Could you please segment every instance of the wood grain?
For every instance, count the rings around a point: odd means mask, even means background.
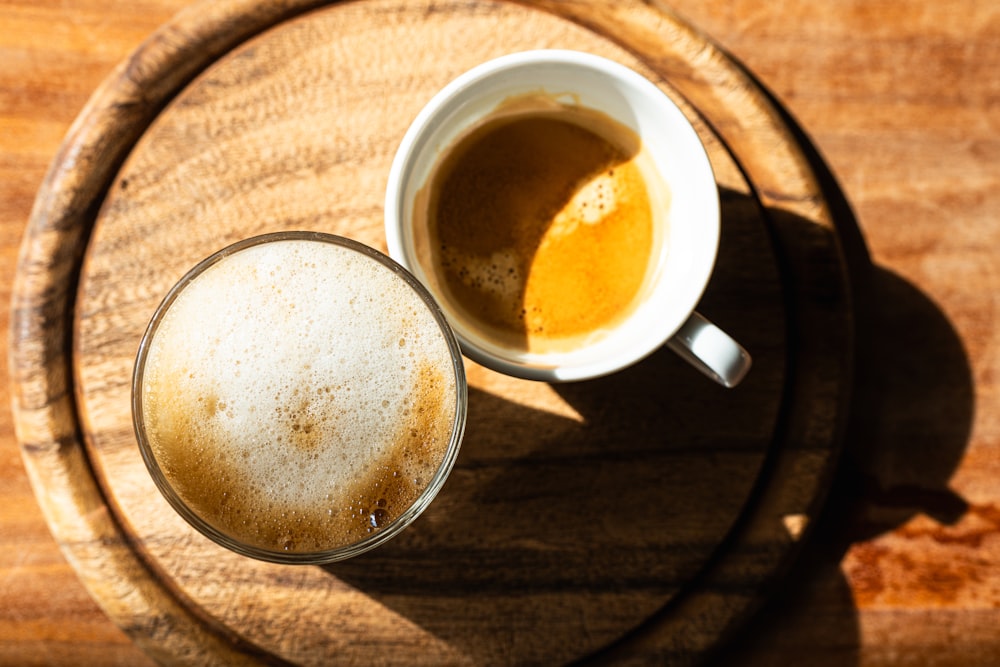
[[[12,351],[18,435],[50,524],[103,608],[149,652],[164,661],[286,660],[297,663],[364,662],[375,649],[382,660],[429,663],[523,664],[574,661],[625,639],[640,625],[662,627],[653,640],[627,649],[631,657],[666,655],[688,662],[716,644],[792,552],[797,533],[779,529],[783,514],[809,515],[821,499],[839,443],[838,418],[851,351],[849,298],[831,221],[807,166],[766,99],[717,52],[714,82],[685,69],[683,62],[707,50],[698,35],[666,14],[638,5],[621,15],[621,4],[593,5],[589,32],[557,15],[500,3],[427,5],[374,2],[340,5],[294,18],[308,2],[279,17],[239,3],[183,15],[156,33],[90,100],[41,189],[23,249],[14,294]],[[274,229],[306,227],[338,232],[382,247],[378,204],[394,146],[423,102],[459,72],[498,53],[557,44],[601,52],[647,70],[612,44],[633,38],[679,73],[663,82],[701,94],[701,112],[734,134],[733,149],[750,154],[763,191],[784,201],[800,230],[766,219],[730,154],[703,126],[726,206],[727,257],[705,302],[758,356],[754,380],[722,399],[717,387],[686,381],[676,359],[661,355],[609,380],[560,390],[471,370],[474,418],[454,478],[421,525],[373,556],[334,568],[289,569],[237,559],[195,539],[152,491],[131,438],[128,395],[131,360],[149,312],[186,267],[231,240]],[[822,262],[812,269],[827,282],[826,305],[817,309],[815,289],[795,271],[778,276],[803,241]],[[785,298],[795,304],[796,374],[786,378]],[[727,569],[741,570],[737,594],[719,592]],[[422,48],[438,35],[454,36],[446,51]],[[660,19],[660,40],[649,39],[649,19]],[[67,358],[71,309],[74,323],[72,364]],[[768,553],[751,567],[744,550]],[[773,150],[771,160],[756,155],[763,145]],[[772,503],[756,514],[757,496]],[[769,234],[781,241],[775,258]],[[212,62],[229,45],[237,49]]]
[[[918,357],[925,371],[863,376],[865,403],[848,432],[855,449],[827,516],[820,523],[802,565],[724,664],[993,664],[997,651],[996,527],[991,509],[996,506],[995,344],[997,207],[996,82],[998,25],[992,4],[970,0],[928,5],[921,2],[695,2],[676,0],[670,4],[719,41],[765,82],[798,118],[828,158],[851,201],[877,265],[868,291],[884,315],[876,328],[889,334],[870,356],[893,369],[911,367]],[[185,3],[178,2],[6,3],[0,8],[0,107],[1,237],[7,299],[17,246],[44,170],[75,114],[111,67]],[[139,664],[143,657],[94,606],[50,537],[19,463],[9,415],[2,415],[5,443],[0,464],[0,540],[8,547],[0,558],[0,662],[7,664]]]

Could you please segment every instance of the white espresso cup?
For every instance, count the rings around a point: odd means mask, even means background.
[[[385,227],[390,255],[426,285],[443,310],[467,357],[491,369],[517,377],[552,382],[583,380],[610,374],[640,361],[665,344],[705,374],[726,387],[738,385],[750,368],[750,356],[735,340],[695,311],[714,267],[720,234],[719,194],[706,151],[690,122],[672,100],[652,82],[625,66],[592,54],[561,50],[540,50],[511,54],[481,64],[452,81],[429,101],[406,132],[391,167],[385,202]],[[568,118],[596,118],[631,132],[652,172],[643,172],[648,182],[650,208],[654,209],[649,254],[633,258],[636,266],[645,267],[635,298],[614,320],[562,345],[541,349],[497,339],[463,309],[441,275],[438,241],[428,230],[428,207],[435,180],[445,178],[442,165],[459,144],[487,125],[522,115],[564,115]],[[595,281],[592,296],[588,271],[577,277],[568,274],[569,283],[598,307],[603,293]],[[504,265],[504,249],[492,249],[493,270],[510,273],[535,271],[532,267]],[[597,250],[590,266],[605,266],[604,250]],[[480,188],[494,188],[493,180],[483,181]],[[462,163],[452,161],[452,174]]]

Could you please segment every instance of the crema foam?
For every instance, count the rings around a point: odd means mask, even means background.
[[[445,461],[456,419],[456,374],[451,350],[429,306],[393,269],[351,248],[327,242],[284,240],[248,246],[211,265],[180,291],[149,340],[142,385],[142,413],[149,446],[169,485],[193,512],[216,529],[242,543],[280,552],[319,552],[358,542],[394,521],[419,499]]]

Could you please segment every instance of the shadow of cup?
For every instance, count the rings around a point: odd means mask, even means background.
[[[974,407],[974,387],[970,366],[960,337],[939,307],[915,286],[888,270],[872,266],[868,281],[860,287],[864,295],[859,305],[858,368],[844,455],[824,511],[795,568],[778,584],[775,596],[717,657],[717,665],[765,665],[787,661],[790,655],[814,655],[816,665],[859,665],[861,636],[858,598],[872,598],[883,592],[878,549],[858,548],[865,542],[902,526],[921,513],[944,525],[954,525],[971,507],[949,487],[949,480],[961,460],[969,439]],[[849,550],[859,569],[848,579],[842,566]]]
[[[856,335],[853,390],[844,436],[844,452],[821,515],[795,563],[757,615],[713,655],[712,665],[785,665],[791,656],[811,655],[810,664],[840,666],[860,663],[861,628],[856,599],[880,594],[879,558],[867,558],[868,550],[852,550],[867,575],[849,581],[842,567],[851,548],[902,526],[921,513],[944,525],[952,525],[973,508],[948,485],[963,456],[970,436],[975,406],[975,389],[971,366],[960,335],[933,299],[903,277],[873,263],[853,211],[836,179],[806,134],[776,99],[775,104],[815,171],[831,208],[852,280]]]

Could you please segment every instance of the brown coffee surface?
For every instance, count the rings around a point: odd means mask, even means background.
[[[310,467],[324,467],[323,458],[341,455],[330,451],[328,425],[302,418],[311,411],[310,401],[332,402],[328,391],[319,390],[316,398],[304,398],[311,388],[303,387],[300,399],[278,420],[283,420],[287,438],[255,443],[251,437],[234,443],[204,426],[218,416],[207,404],[203,412],[190,411],[183,401],[163,401],[151,420],[157,454],[164,471],[177,493],[199,516],[222,532],[246,544],[275,551],[313,553],[356,543],[385,527],[416,502],[440,465],[452,425],[446,415],[448,383],[438,370],[428,365],[420,369],[418,381],[412,386],[413,407],[397,426],[393,445],[382,454],[371,458],[360,476],[338,484],[331,475],[329,492],[320,500],[307,495],[288,497],[283,490],[296,487],[295,477]],[[245,465],[256,447],[284,448],[284,469],[265,475]]]
[[[654,213],[648,188],[649,166],[641,161],[641,142],[633,132],[609,118],[595,113],[560,109],[500,116],[484,123],[459,140],[442,161],[433,181],[427,212],[433,268],[446,299],[487,338],[504,345],[539,353],[565,349],[615,326],[631,312],[646,281],[655,240]]]

